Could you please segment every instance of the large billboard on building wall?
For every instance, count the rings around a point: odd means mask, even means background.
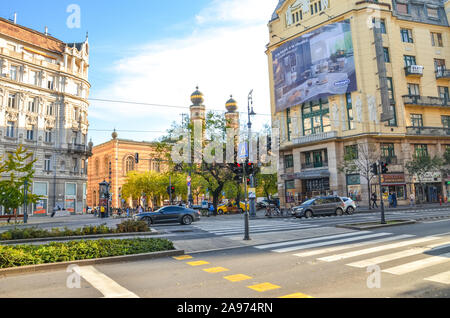
[[[272,53],[273,65],[276,111],[279,112],[296,105],[334,95],[338,95],[356,91],[357,87],[352,36],[349,19],[339,22],[327,25],[295,39],[281,46]]]

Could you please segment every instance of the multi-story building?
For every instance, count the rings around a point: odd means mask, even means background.
[[[56,205],[73,213],[82,213],[86,205],[86,185],[87,179],[86,162],[90,152],[87,141],[88,125],[88,98],[90,86],[88,79],[89,57],[89,46],[88,39],[81,43],[65,43],[49,35],[47,31],[43,33],[19,25],[15,22],[0,18],[0,157],[15,151],[20,143],[33,154],[33,159],[37,160],[35,164],[35,176],[32,188],[33,193],[43,196],[43,200],[29,208],[36,215],[47,215]]]
[[[167,171],[167,164],[164,157],[159,151],[156,144],[152,142],[141,142],[123,139],[119,139],[116,131],[113,131],[111,140],[92,148],[92,156],[89,160],[88,165],[88,178],[87,201],[89,207],[97,207],[99,204],[99,183],[105,181],[110,183],[110,192],[112,193],[111,204],[111,208],[121,208],[130,206],[135,207],[141,204],[139,201],[133,201],[129,198],[122,197],[122,187],[127,181],[127,174],[132,171],[141,172],[153,171],[158,172],[163,172]],[[138,153],[138,158],[135,157]]]
[[[446,185],[446,176],[436,173],[426,178],[424,196],[419,190],[417,177],[409,174],[405,166],[415,154],[442,155],[450,144],[450,102],[449,93],[450,71],[447,65],[450,60],[450,2],[442,0],[405,1],[399,0],[361,1],[345,0],[280,0],[268,25],[270,38],[266,53],[269,63],[273,127],[280,129],[279,193],[283,206],[318,194],[335,194],[352,196],[367,205],[368,192],[379,191],[378,179],[366,180],[362,174],[346,174],[342,164],[345,155],[358,153],[358,161],[382,160],[389,163],[389,173],[382,177],[383,194],[396,193],[400,203],[406,204],[411,192],[425,201],[437,201],[439,196],[450,197],[450,190]]]

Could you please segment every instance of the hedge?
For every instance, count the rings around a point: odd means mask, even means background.
[[[140,239],[108,240],[103,239],[99,240],[90,240],[74,241],[58,243],[52,243],[44,245],[28,245],[6,246],[0,246],[0,268],[6,268],[31,265],[93,259],[108,257],[130,255],[148,253],[161,251],[174,250],[173,242],[165,239]]]
[[[78,236],[85,236],[99,234],[131,233],[138,232],[149,232],[150,230],[146,221],[140,221],[128,220],[116,225],[116,229],[111,229],[105,224],[97,226],[87,226],[73,230],[69,229],[66,226],[64,229],[54,228],[50,230],[40,229],[36,227],[28,228],[15,228],[4,232],[0,234],[0,240],[8,241],[9,240],[41,238],[63,237]]]

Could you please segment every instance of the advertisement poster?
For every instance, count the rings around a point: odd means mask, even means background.
[[[357,90],[354,55],[350,20],[343,20],[320,28],[284,44],[273,52],[273,65],[276,111],[279,112],[296,105],[334,95],[339,95],[352,92]]]

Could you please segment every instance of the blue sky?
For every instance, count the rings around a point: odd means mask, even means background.
[[[17,0],[4,2],[0,8],[0,17],[11,18],[17,11],[19,24],[41,31],[47,26],[51,35],[65,42],[82,42],[89,31],[90,55],[89,80],[92,86],[90,98],[107,99],[189,107],[190,103],[189,97],[197,84],[205,95],[205,104],[208,109],[222,110],[231,93],[238,102],[241,111],[246,111],[248,91],[254,89],[255,111],[261,115],[254,119],[257,128],[270,121],[270,104],[268,86],[268,70],[265,46],[268,42],[267,23],[278,0],[174,0],[170,1],[150,0],[107,1],[103,0],[61,0]],[[163,134],[173,121],[181,121],[181,114],[189,109],[142,106],[128,104],[91,101],[89,113],[90,135],[95,145],[109,140],[113,129],[117,128],[120,138],[139,140],[152,140]],[[81,28],[67,28],[66,21],[70,14],[66,10],[70,4],[77,4],[81,10]]]

